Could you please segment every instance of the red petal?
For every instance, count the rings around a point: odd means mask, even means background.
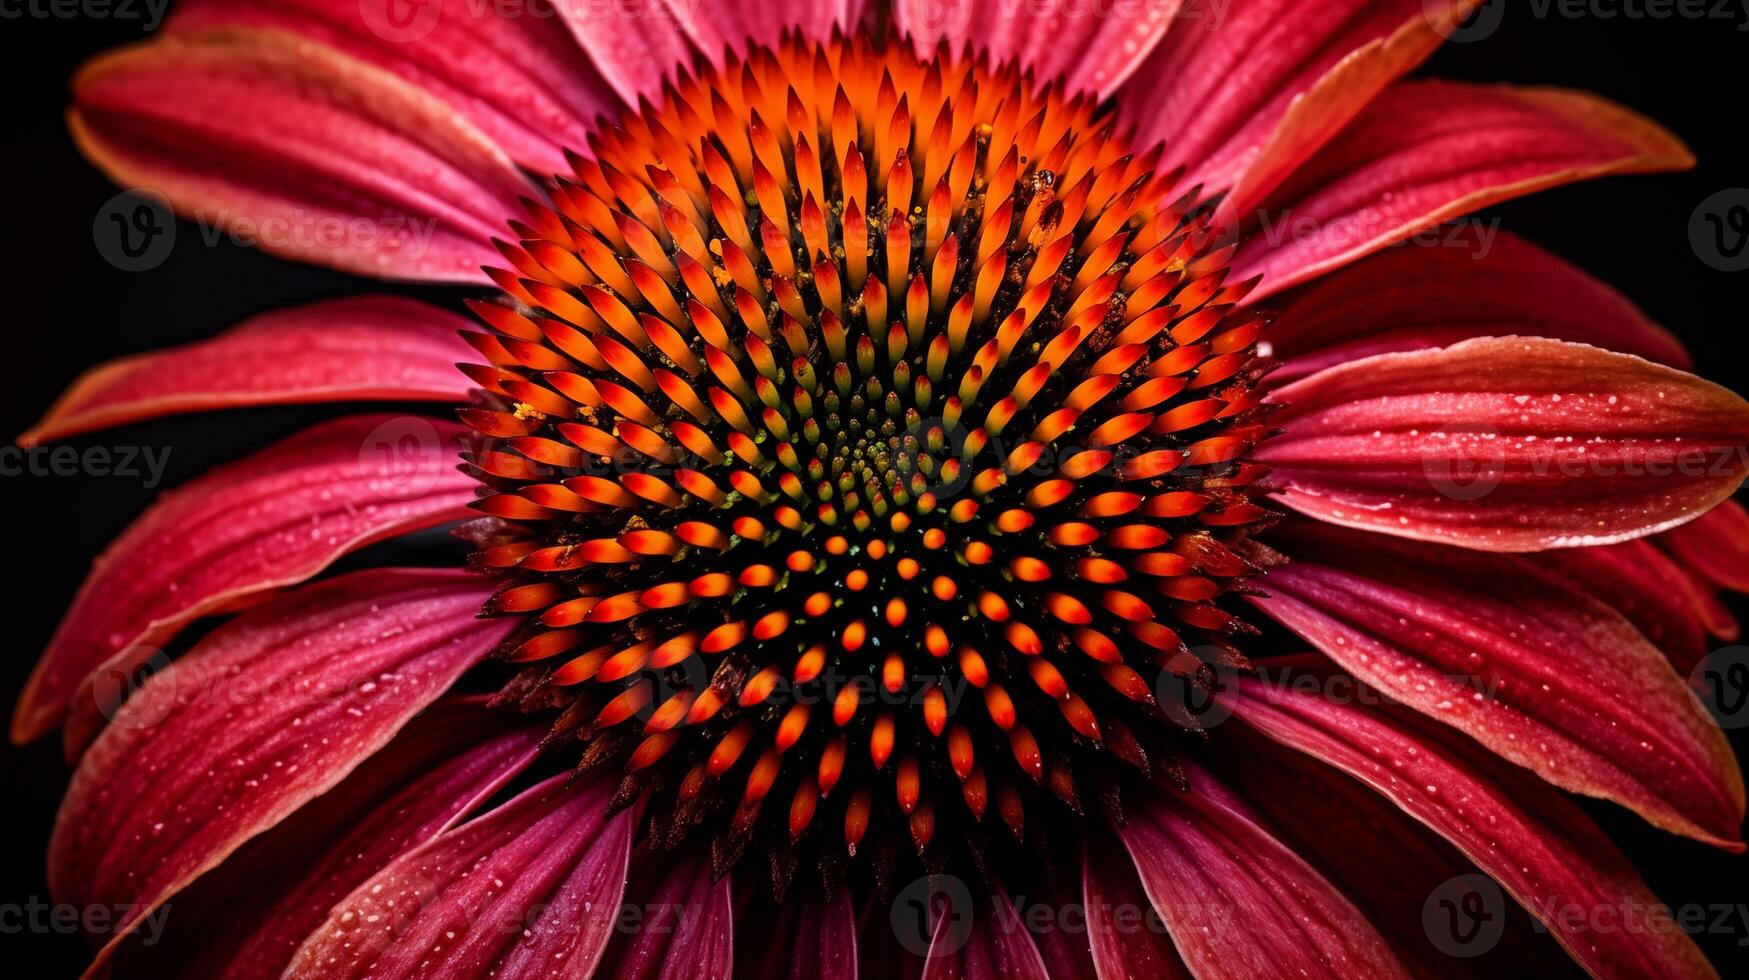
[[[1122,980],[1145,977],[1157,980],[1189,980],[1190,975],[1159,920],[1155,915],[1132,863],[1116,843],[1099,834],[1087,834],[1082,878],[1083,899],[1092,956],[1100,980]]]
[[[430,839],[482,804],[535,758],[544,728],[537,726],[505,727],[522,719],[514,713],[487,710],[476,701],[435,704],[337,786],[239,850],[175,899],[176,914],[166,918],[166,935],[123,947],[118,953],[117,974],[237,980],[278,978],[303,938],[326,918],[331,907],[398,855]]]
[[[1259,214],[1264,227],[1240,249],[1233,266],[1236,279],[1265,276],[1252,301],[1311,279],[1438,224],[1509,198],[1600,175],[1688,168],[1694,159],[1678,140],[1649,120],[1593,96],[1561,90],[1479,86],[1445,82],[1399,82],[1370,104],[1349,127],[1270,198]]]
[[[627,104],[635,104],[640,96],[652,98],[660,94],[663,81],[671,77],[675,69],[690,62],[694,50],[679,17],[673,16],[669,0],[625,0],[624,6],[604,16],[583,5],[557,4],[555,9],[570,28],[575,39],[602,76]]]
[[[1616,542],[1666,529],[1708,510],[1734,492],[1749,467],[1749,403],[1721,386],[1639,358],[1556,340],[1514,337],[1468,340],[1443,349],[1372,356],[1329,369],[1276,391],[1271,398],[1288,406],[1276,417],[1287,433],[1263,443],[1257,453],[1287,489],[1282,502],[1322,520],[1416,539],[1445,541],[1483,550],[1520,551]]]
[[[854,980],[858,977],[856,919],[847,888],[840,887],[828,899],[819,894],[795,896],[775,908],[765,895],[749,901],[743,896],[738,902],[735,934],[740,937],[741,957],[735,965],[735,976],[741,980]]]
[[[997,894],[975,909],[944,910],[936,919],[935,927],[921,980],[1050,980],[1044,962],[1030,933],[1005,895]]]
[[[1663,828],[1733,850],[1742,850],[1738,832],[1744,816],[1744,785],[1735,759],[1722,733],[1705,719],[1669,662],[1619,614],[1526,559],[1388,539],[1330,527],[1301,524],[1282,529],[1270,540],[1294,559],[1268,574],[1269,597],[1253,601],[1352,674],[1429,717],[1464,731],[1503,757],[1531,769],[1562,789],[1617,801]]]
[[[607,14],[586,4],[556,4],[554,9],[566,19],[576,38],[601,73],[628,104],[636,104],[640,97],[654,99],[660,94],[663,81],[673,77],[676,70],[692,63],[699,52],[716,60],[728,47],[744,51],[746,39],[774,44],[782,28],[799,29],[804,38],[825,39],[835,26],[854,28],[860,18],[863,0],[715,0],[705,5],[692,0],[622,0]]]
[[[1164,165],[1189,167],[1185,182],[1215,190],[1233,187],[1253,161],[1265,158],[1257,176],[1271,185],[1332,135],[1387,83],[1415,66],[1436,47],[1440,37],[1431,27],[1434,16],[1446,16],[1440,0],[1344,0],[1314,4],[1277,0],[1228,5],[1185,3],[1172,28],[1118,96],[1119,104],[1137,121],[1139,144],[1165,140],[1169,153]]]
[[[618,111],[618,101],[556,16],[523,10],[519,16],[496,4],[412,5],[404,21],[389,18],[390,3],[352,0],[186,0],[175,8],[168,29],[186,37],[240,28],[281,30],[312,40],[397,75],[413,87],[438,97],[518,162],[542,174],[569,172],[562,149],[585,147],[593,118]]]
[[[828,38],[836,27],[855,36],[864,5],[863,0],[713,0],[709,3],[698,3],[691,0],[660,0],[651,6],[667,8],[666,15],[676,20],[689,39],[708,56],[715,58],[728,48],[744,50],[748,40],[773,45],[777,43],[783,30],[789,29],[808,39],[821,40]]]
[[[634,894],[628,894],[627,903],[643,915],[637,928],[619,930],[598,975],[624,980],[730,980],[734,963],[734,916],[730,876],[713,883],[711,855],[699,847],[675,853],[665,861],[641,851],[634,863]]]
[[[1498,934],[1466,931],[1475,919],[1440,919],[1431,923],[1424,917],[1430,902],[1438,915],[1438,902],[1466,884],[1493,899],[1478,881],[1477,867],[1440,836],[1406,816],[1391,802],[1338,769],[1286,747],[1240,724],[1224,728],[1214,743],[1210,766],[1263,817],[1282,843],[1317,868],[1352,900],[1419,977],[1453,976],[1452,942],[1465,958],[1463,976],[1563,977],[1580,975],[1570,956],[1530,915],[1500,894],[1498,906],[1483,908],[1489,928],[1499,927]]]
[[[1174,0],[1158,3],[1116,4],[1086,4],[1065,0],[1044,0],[1023,4],[966,0],[897,0],[893,15],[899,31],[910,33],[919,55],[929,59],[943,41],[952,49],[987,52],[993,62],[1017,62],[1042,82],[1062,80],[1069,92],[1092,92],[1102,98],[1110,94],[1143,63],[1178,15],[1196,5]],[[1199,24],[1180,25],[1179,30],[1198,30]]]
[[[1465,755],[1380,712],[1336,703],[1319,696],[1285,691],[1247,678],[1236,686],[1235,715],[1277,740],[1339,768],[1373,788],[1453,844],[1547,924],[1579,963],[1596,977],[1703,976],[1711,972],[1694,942],[1679,929],[1601,930],[1560,914],[1563,909],[1651,910],[1660,906],[1625,858],[1576,807],[1551,790],[1498,765],[1478,769]]]
[[[321,978],[435,976],[518,978],[591,975],[620,917],[635,816],[629,811],[607,816],[611,780],[573,786],[570,774],[560,774],[395,860],[338,903],[298,950],[284,976]]]
[[[123,424],[177,413],[248,406],[355,400],[462,400],[471,385],[454,364],[478,356],[456,333],[470,325],[466,319],[420,302],[390,296],[370,296],[323,302],[265,314],[201,343],[113,360],[82,375],[38,424],[18,438],[26,446]]]
[[[1184,961],[1199,980],[1247,980],[1262,976],[1408,977],[1405,970],[1371,924],[1326,879],[1262,828],[1236,798],[1199,768],[1187,766],[1189,792],[1166,787],[1139,798],[1120,834],[1153,907],[1160,913]]]
[[[1530,243],[1509,234],[1478,228],[1463,229],[1461,238],[1434,246],[1387,249],[1308,285],[1285,299],[1283,308],[1265,337],[1273,355],[1283,365],[1269,376],[1272,383],[1283,384],[1345,362],[1377,354],[1446,346],[1477,337],[1534,336],[1585,343],[1686,369],[1693,363],[1680,342],[1617,292],[1577,268]]]
[[[501,261],[490,243],[522,209],[517,198],[531,189],[508,157],[442,100],[369,63],[288,33],[238,29],[191,38],[178,33],[106,54],[85,65],[75,77],[70,124],[81,149],[119,184],[161,191],[177,212],[200,225],[182,231],[209,236],[228,232],[276,254],[370,276],[427,281],[490,282],[479,268]]]
[[[1529,556],[1531,561],[1562,576],[1579,590],[1617,611],[1667,656],[1678,673],[1685,675],[1708,651],[1706,624],[1691,601],[1692,579],[1652,543],[1657,537],[1606,546],[1551,550]]]
[[[513,623],[481,620],[477,614],[492,588],[483,577],[460,571],[390,570],[357,573],[305,589],[227,624],[143,686],[84,757],[63,802],[49,850],[50,889],[63,901],[128,907],[129,925],[252,838],[339,782],[501,640]]]
[[[1735,500],[1727,501],[1691,522],[1666,532],[1656,538],[1656,543],[1714,585],[1739,592],[1749,592],[1749,513]]]
[[[1232,166],[1243,166],[1231,203],[1242,212],[1253,208],[1350,123],[1380,92],[1428,58],[1463,18],[1483,0],[1457,0],[1445,3],[1425,0],[1417,11],[1407,3],[1381,3],[1377,16],[1397,16],[1388,33],[1375,33],[1332,65],[1321,59],[1312,69],[1324,72],[1275,117],[1278,104],[1240,130],[1226,145],[1236,151]],[[1348,25],[1349,37],[1358,38],[1381,27],[1375,23],[1359,27]],[[1295,81],[1301,84],[1312,76],[1306,65],[1299,65]],[[1267,132],[1267,141],[1255,142]]]
[[[137,665],[157,654],[155,648],[198,617],[237,607],[270,590],[305,580],[345,553],[387,537],[466,517],[477,483],[453,467],[462,427],[415,416],[354,416],[323,424],[220,469],[160,498],[97,560],[22,694],[13,720],[13,739],[23,742],[42,735],[64,719],[72,703],[85,716],[114,708],[107,699]],[[94,690],[88,678],[106,665],[111,671]],[[74,698],[83,683],[87,695]]]

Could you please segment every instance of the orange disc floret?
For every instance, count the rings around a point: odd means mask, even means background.
[[[652,834],[710,833],[730,856],[758,837],[850,856],[874,833],[924,852],[986,821],[1022,834],[1032,807],[1081,807],[1083,780],[1152,763],[1137,733],[1169,735],[1182,720],[1154,698],[1149,681],[1193,646],[1223,649],[1247,627],[1217,603],[1254,572],[1246,539],[1271,515],[1255,498],[1263,469],[1245,458],[1266,431],[1255,390],[1258,317],[1240,310],[1211,214],[1089,100],[947,51],[925,61],[902,43],[788,41],[683,72],[660,101],[603,128],[510,228],[501,302],[478,304],[481,404],[462,413],[479,438],[481,564],[508,578],[490,611],[525,618],[506,698],[561,709],[554,736],[579,743],[585,765],[619,764],[622,803],[646,797]]]

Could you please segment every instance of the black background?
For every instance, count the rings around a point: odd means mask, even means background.
[[[138,19],[0,18],[0,194],[5,226],[0,257],[0,435],[8,439],[29,426],[80,370],[117,355],[206,337],[247,316],[289,304],[365,290],[363,282],[226,244],[207,248],[188,226],[165,263],[149,272],[125,273],[105,262],[93,243],[93,219],[116,190],[72,148],[63,123],[68,77],[82,60],[106,48],[146,36]],[[1742,103],[1749,57],[1749,13],[1733,8],[1732,19],[1639,19],[1535,15],[1536,5],[1514,5],[1494,34],[1478,42],[1447,45],[1422,73],[1467,79],[1560,85],[1599,92],[1662,121],[1694,149],[1701,163],[1691,173],[1610,179],[1563,188],[1488,213],[1619,287],[1691,346],[1703,374],[1739,391],[1749,391],[1743,339],[1749,272],[1718,272],[1699,261],[1688,242],[1688,220],[1701,200],[1722,189],[1749,186],[1749,114]],[[156,495],[135,478],[0,476],[0,615],[7,648],[0,656],[0,703],[7,711],[94,555]],[[56,746],[47,742],[4,751],[4,795],[0,799],[0,904],[47,896],[41,858],[67,774]],[[1749,903],[1749,858],[1733,857],[1648,829],[1616,809],[1590,808],[1635,860],[1658,894],[1668,903]],[[200,417],[144,425],[77,441],[79,445],[171,447],[167,486],[292,430],[314,413],[257,411],[226,418]],[[81,942],[72,936],[0,936],[6,947],[32,945],[47,976],[75,974],[82,964]],[[1736,932],[1696,937],[1726,977],[1749,975],[1749,932],[1735,919]],[[1735,738],[1738,755],[1749,759],[1749,736]],[[0,12],[18,11],[23,0],[0,0]]]

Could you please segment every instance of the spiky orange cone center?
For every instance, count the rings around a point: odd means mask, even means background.
[[[754,839],[854,853],[870,833],[900,827],[922,853],[946,820],[968,833],[995,815],[1019,836],[1034,805],[1080,810],[1085,783],[1121,766],[1146,769],[1164,737],[1196,721],[1159,698],[1159,680],[1239,656],[1228,637],[1245,628],[1215,601],[1253,569],[1235,549],[1268,513],[1252,499],[1261,467],[1242,460],[1263,433],[1252,361],[1262,320],[1240,311],[1206,212],[1086,98],[1069,98],[1008,68],[862,41],[789,42],[683,75],[660,102],[604,128],[502,246],[504,301],[475,305],[493,331],[472,338],[488,363],[468,369],[491,403],[463,413],[481,439],[473,460],[490,490],[478,564],[510,575],[491,611],[527,615],[530,627],[508,659],[526,665],[505,697],[558,710],[554,737],[578,742],[584,766],[623,766],[622,802],[650,798],[653,831],[672,840],[705,823],[726,862]]]

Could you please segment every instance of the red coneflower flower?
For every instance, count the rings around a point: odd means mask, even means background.
[[[84,150],[122,183],[161,189],[180,212],[263,228],[311,223],[343,234],[264,236],[264,247],[365,275],[494,287],[467,318],[403,298],[353,298],[267,315],[209,342],[105,365],[80,380],[26,442],[197,408],[363,400],[465,402],[458,424],[408,415],[346,416],[270,447],[165,496],[97,562],[16,710],[15,740],[62,730],[77,768],[49,850],[51,886],[62,901],[126,909],[92,969],[181,976],[1114,977],[1396,976],[1484,969],[1423,928],[1423,897],[1466,874],[1511,897],[1594,976],[1711,974],[1680,929],[1591,930],[1563,909],[1655,909],[1650,889],[1562,790],[1615,801],[1662,828],[1739,852],[1745,788],[1728,744],[1692,707],[1683,676],[1731,624],[1715,591],[1748,586],[1749,516],[1727,500],[1746,474],[1749,403],[1688,373],[1684,348],[1615,293],[1524,241],[1502,238],[1485,254],[1388,246],[1488,203],[1587,176],[1688,166],[1687,150],[1653,123],[1584,94],[1404,80],[1472,2],[1235,3],[1223,24],[1173,23],[1174,4],[1103,7],[901,0],[892,10],[780,2],[500,11],[416,5],[404,20],[350,0],[190,0],[156,41],[99,58],[77,77],[71,125]],[[471,568],[365,570],[300,585],[365,543],[461,520]],[[247,607],[131,692],[117,683],[196,619]],[[1273,622],[1320,652],[1264,660]],[[170,901],[178,911],[158,943],[129,937]],[[1042,928],[1027,911],[1075,907],[1079,928]],[[1520,928],[1496,957],[1547,957]]]

